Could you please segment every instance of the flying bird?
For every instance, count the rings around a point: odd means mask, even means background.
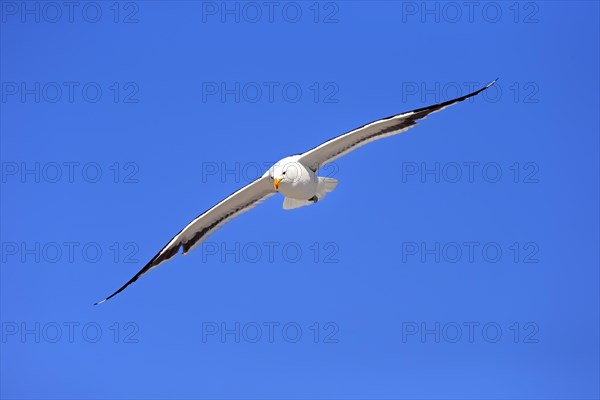
[[[279,192],[284,196],[283,208],[287,210],[313,204],[321,200],[330,192],[334,190],[338,183],[336,179],[317,176],[318,168],[356,149],[376,140],[400,134],[415,126],[417,122],[431,114],[476,95],[493,85],[497,79],[484,87],[469,94],[448,101],[384,118],[367,124],[329,140],[304,153],[284,158],[273,165],[261,177],[235,192],[225,199],[197,217],[176,235],[131,279],[111,295],[95,304],[100,304],[120,293],[139,278],[162,263],[172,258],[183,248],[183,256],[203,242],[207,237],[229,221],[254,207],[264,200]]]

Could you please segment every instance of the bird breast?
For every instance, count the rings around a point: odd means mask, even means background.
[[[278,191],[287,197],[301,200],[305,200],[309,199],[317,193],[318,179],[315,173],[311,170],[298,162],[288,162],[286,166],[286,174],[284,179],[281,183]]]

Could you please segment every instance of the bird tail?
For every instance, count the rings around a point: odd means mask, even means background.
[[[285,197],[283,205],[283,209],[289,210],[313,204],[322,199],[326,196],[326,194],[334,190],[339,181],[333,178],[318,177],[318,181],[317,192],[313,198],[305,200],[301,200],[288,197]]]
[[[323,199],[326,195],[326,194],[331,192],[335,189],[339,182],[337,179],[326,177],[318,177],[319,180],[318,185],[317,196],[319,200]]]
[[[313,204],[314,201],[308,200],[302,200],[294,199],[289,197],[285,197],[283,205],[283,209],[288,210],[297,208]]]

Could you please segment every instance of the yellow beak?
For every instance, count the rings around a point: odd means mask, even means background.
[[[274,179],[274,186],[275,190],[278,190],[278,188],[282,179]]]

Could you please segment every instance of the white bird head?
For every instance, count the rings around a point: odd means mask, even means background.
[[[289,160],[287,159],[283,159],[272,166],[269,171],[269,175],[273,180],[273,185],[275,190],[279,190],[280,185],[285,185],[292,184],[296,181],[299,180],[302,175],[303,168],[298,162]]]

